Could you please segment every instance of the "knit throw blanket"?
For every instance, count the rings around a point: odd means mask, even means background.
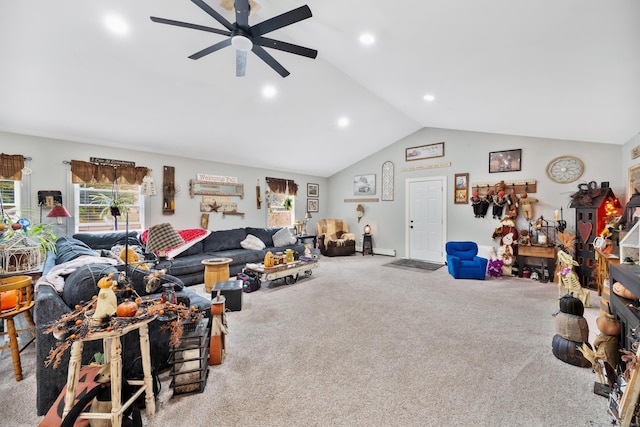
[[[355,240],[355,234],[349,233],[347,221],[340,219],[321,219],[316,226],[318,235],[325,235],[324,241],[325,249],[329,247],[329,243],[333,241],[336,246],[343,246],[347,240]]]

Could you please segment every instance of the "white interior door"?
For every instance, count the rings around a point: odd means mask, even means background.
[[[440,263],[444,262],[444,243],[446,231],[445,217],[446,199],[446,180],[443,176],[433,178],[419,178],[407,180],[406,188],[408,205],[407,210],[407,239],[408,245],[407,258]]]

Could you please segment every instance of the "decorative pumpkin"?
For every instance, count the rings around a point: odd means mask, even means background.
[[[578,316],[583,316],[584,312],[584,305],[580,299],[574,297],[572,293],[563,295],[559,300],[560,311],[564,313],[571,314]]]
[[[566,339],[572,341],[579,342],[577,343],[587,342],[589,338],[589,327],[587,321],[583,316],[579,316],[561,312],[555,316],[556,333]]]
[[[129,300],[125,300],[117,306],[116,312],[116,316],[121,317],[132,317],[136,315],[138,309],[138,305],[136,302]]]
[[[603,334],[612,336],[616,336],[620,333],[621,329],[621,324],[619,320],[614,315],[609,313],[605,313],[604,315],[597,318],[596,323],[597,327]]]
[[[265,254],[264,261],[264,266],[267,268],[274,267],[275,263],[275,259],[273,253],[270,251],[269,251]]]
[[[17,305],[18,301],[18,297],[15,290],[0,292],[0,310],[2,311],[12,309]],[[21,290],[19,295],[22,295]]]
[[[564,362],[576,366],[586,368],[592,368],[592,363],[584,357],[578,348],[583,343],[580,343],[568,340],[557,334],[552,338],[552,350],[555,357]],[[585,343],[590,347],[589,343]]]
[[[638,297],[631,292],[626,288],[619,282],[615,282],[612,289],[615,294],[623,298],[634,300],[638,300]]]

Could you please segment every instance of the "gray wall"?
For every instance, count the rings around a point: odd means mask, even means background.
[[[266,226],[266,206],[256,209],[255,188],[258,181],[264,194],[266,176],[293,179],[299,186],[299,195],[296,201],[296,218],[303,219],[306,208],[306,183],[311,182],[320,185],[319,210],[309,224],[309,230],[315,230],[316,220],[326,217],[345,218],[351,231],[361,236],[364,224],[372,225],[374,249],[393,250],[401,257],[405,255],[406,207],[405,183],[408,179],[420,177],[447,177],[447,211],[446,234],[448,240],[472,240],[485,245],[497,245],[490,237],[499,223],[489,215],[483,219],[474,218],[471,206],[453,204],[453,181],[455,173],[469,173],[469,182],[497,182],[501,180],[537,180],[537,192],[530,195],[541,201],[534,206],[534,215],[553,219],[555,210],[562,207],[570,232],[575,230],[574,210],[567,208],[571,197],[580,182],[607,181],[624,205],[626,201],[627,169],[639,163],[640,159],[631,159],[631,150],[640,144],[640,136],[636,136],[623,146],[441,129],[424,128],[328,178],[292,174],[243,165],[232,165],[128,150],[108,148],[94,145],[0,132],[0,151],[32,157],[30,187],[23,190],[31,207],[37,211],[37,190],[62,190],[65,204],[70,205],[72,193],[67,185],[68,168],[62,161],[72,159],[88,161],[91,156],[133,161],[138,165],[150,167],[157,186],[161,185],[163,165],[176,167],[176,182],[181,191],[176,197],[176,213],[170,217],[162,214],[160,196],[146,197],[146,226],[162,222],[172,222],[176,228],[191,228],[200,226],[199,197],[190,198],[188,182],[198,173],[235,176],[245,185],[245,198],[238,201],[238,210],[247,213],[244,219],[214,213],[210,214],[209,229],[215,230],[246,226]],[[343,201],[358,198],[353,192],[353,176],[363,174],[376,174],[376,199],[381,197],[381,164],[389,160],[395,164],[394,200],[365,203],[365,215],[358,224],[355,203]],[[550,160],[561,155],[575,155],[585,163],[585,172],[579,181],[569,184],[555,184],[546,177],[545,166]],[[522,172],[488,173],[488,152],[522,148]],[[445,141],[445,157],[409,162],[405,162],[405,148]],[[402,170],[408,167],[448,163],[452,166],[418,170]],[[526,222],[521,216],[518,223],[519,228],[527,228]],[[73,231],[71,222],[67,231]]]
[[[405,255],[406,208],[405,181],[411,178],[445,176],[447,181],[447,215],[446,232],[447,240],[472,240],[484,245],[498,245],[490,237],[498,224],[490,215],[482,219],[474,218],[471,205],[453,204],[453,181],[455,173],[469,173],[469,182],[497,182],[501,180],[537,180],[537,192],[530,195],[540,201],[534,205],[534,217],[543,216],[548,219],[554,219],[554,212],[562,207],[569,231],[575,231],[575,209],[569,209],[570,195],[577,191],[577,183],[595,181],[599,184],[603,181],[608,181],[612,189],[624,205],[626,201],[626,170],[629,166],[621,160],[623,149],[628,151],[627,146],[570,141],[430,128],[424,128],[329,178],[331,197],[329,201],[329,211],[333,216],[346,218],[352,231],[362,234],[362,227],[367,223],[373,227],[373,248],[393,250],[401,257]],[[356,215],[356,203],[344,203],[345,199],[353,198],[353,175],[376,173],[377,188],[375,197],[380,198],[381,172],[382,164],[390,159],[395,165],[395,193],[393,201],[380,201],[376,203],[365,203],[365,216],[358,224]],[[545,167],[550,160],[561,155],[573,155],[581,159],[586,167],[581,179],[571,184],[556,184],[547,178]],[[498,173],[488,173],[489,152],[522,148],[522,170],[518,172]],[[426,160],[405,162],[405,148],[445,141],[445,157]],[[452,166],[403,172],[403,168],[421,165],[434,165],[450,162]],[[518,229],[527,228],[527,223],[521,215],[518,222]]]
[[[61,190],[63,194],[63,203],[68,206],[72,206],[73,191],[68,185],[69,167],[62,161],[77,160],[88,161],[90,157],[94,157],[133,161],[136,165],[149,167],[156,184],[158,195],[145,197],[145,219],[147,227],[162,222],[170,222],[178,229],[200,227],[200,217],[199,204],[201,196],[189,197],[189,179],[195,179],[197,173],[238,177],[238,182],[244,183],[244,199],[231,197],[238,205],[238,211],[246,213],[245,218],[228,215],[223,218],[221,213],[210,213],[209,229],[216,230],[250,226],[266,226],[266,205],[263,201],[261,210],[257,209],[255,191],[259,179],[263,197],[265,189],[265,176],[292,179],[299,185],[299,194],[296,201],[296,218],[303,220],[306,210],[306,184],[310,182],[320,184],[319,212],[314,214],[309,223],[309,230],[315,230],[315,222],[327,214],[327,179],[263,169],[246,165],[232,165],[143,152],[132,150],[126,150],[60,140],[0,132],[0,151],[9,154],[20,154],[32,158],[30,166],[33,170],[30,180],[22,180],[28,188],[23,188],[23,205],[37,213],[37,190]],[[165,165],[175,167],[176,183],[180,190],[175,199],[175,214],[167,216],[162,214],[162,199],[160,193],[162,182],[162,172]],[[73,217],[68,220],[67,234],[73,234]],[[45,217],[42,222],[54,221]],[[179,152],[178,144],[175,151]],[[204,149],[216,149],[209,147]]]

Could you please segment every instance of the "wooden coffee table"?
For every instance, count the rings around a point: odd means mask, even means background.
[[[311,260],[299,260],[289,264],[283,264],[268,268],[264,268],[264,264],[247,264],[243,270],[256,273],[261,281],[271,281],[279,279],[283,279],[286,284],[294,284],[302,273],[306,277],[312,276],[312,270],[318,266],[318,261],[315,259]]]

